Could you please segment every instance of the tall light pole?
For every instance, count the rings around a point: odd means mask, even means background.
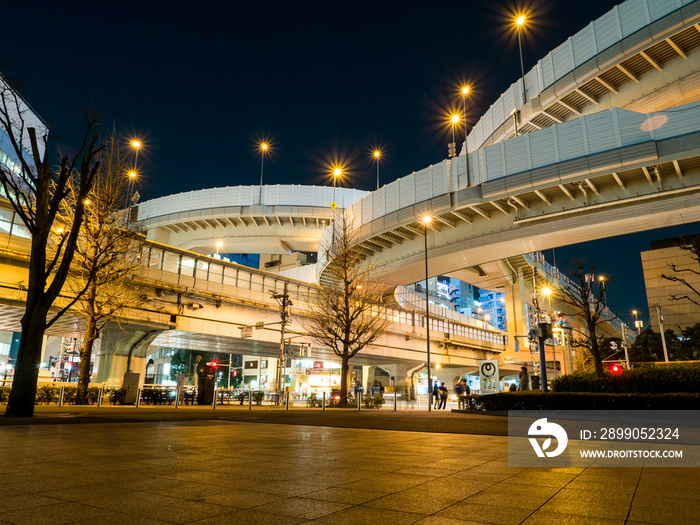
[[[340,167],[336,167],[333,171],[333,204],[335,205],[334,209],[337,208],[336,197],[336,188],[337,180],[342,174],[342,170]]]
[[[131,142],[131,146],[133,147],[135,151],[134,166],[134,171],[137,171],[138,167],[138,155],[141,145],[140,141],[136,140],[135,140]]]
[[[259,204],[262,204],[262,192],[263,184],[264,162],[265,154],[270,146],[267,143],[263,142],[260,144],[261,158],[261,174],[260,179],[259,200]]]
[[[376,163],[377,183],[377,190],[378,190],[380,186],[379,171],[379,166],[381,154],[381,150],[376,150],[372,153]]]
[[[454,114],[450,117],[452,132],[452,142],[448,146],[448,158],[454,158],[456,155],[455,131],[455,125],[459,122],[460,118],[459,114]]]
[[[520,14],[515,20],[517,30],[518,38],[520,60],[521,70],[521,78],[523,86],[523,104],[526,100],[526,92],[524,76],[524,67],[522,49],[522,43],[521,34],[522,28],[526,21],[526,18],[524,14]]]
[[[424,230],[425,252],[425,278],[426,284],[425,288],[426,308],[425,314],[426,316],[426,353],[427,357],[428,387],[428,411],[431,411],[433,401],[431,398],[432,389],[430,354],[430,325],[429,303],[428,280],[429,276],[428,267],[428,244],[427,239],[428,229],[428,225],[431,221],[431,216],[424,216],[423,220],[425,231]]]
[[[130,144],[134,151],[134,162],[133,169],[128,173],[129,178],[126,208],[127,209],[126,226],[128,226],[130,220],[131,198],[133,187],[134,182],[138,172],[138,156],[140,149],[142,143],[138,140],[132,140]]]
[[[466,147],[467,132],[466,105],[466,99],[470,92],[470,87],[465,85],[461,90],[463,102],[464,129],[465,141],[465,149]]]
[[[637,310],[633,310],[632,312],[635,318],[635,328],[638,334],[641,332],[641,329],[643,325],[643,322],[639,321],[638,318],[638,314]]]
[[[130,220],[131,199],[132,191],[134,182],[138,174],[134,170],[128,173],[129,178],[127,195],[126,212],[126,219],[125,223],[127,228]]]

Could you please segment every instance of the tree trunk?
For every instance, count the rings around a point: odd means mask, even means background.
[[[341,378],[340,401],[339,406],[347,406],[347,401],[348,383],[347,378],[349,366],[349,359],[347,351],[345,351],[341,361]]]
[[[83,343],[80,352],[80,364],[79,375],[76,398],[76,405],[84,405],[88,404],[88,398],[87,393],[90,380],[90,367],[92,351],[97,335],[96,324],[93,318],[88,317],[86,331]]]
[[[21,322],[22,326],[22,333],[18,349],[17,360],[14,372],[12,388],[4,416],[14,417],[33,417],[34,411],[43,342],[46,320],[46,312],[38,308],[34,308],[28,303],[27,308]]]

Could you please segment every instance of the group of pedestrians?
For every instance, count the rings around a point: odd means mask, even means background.
[[[433,400],[433,406],[435,410],[445,409],[448,395],[448,390],[443,381],[440,385],[437,381],[435,381],[432,392]],[[465,409],[467,405],[467,398],[470,394],[470,389],[465,378],[461,378],[454,387],[454,391],[458,398],[458,409]]]
[[[439,386],[436,380],[433,386],[433,395],[434,409],[438,410],[441,409],[445,409],[448,395],[448,390],[444,382]]]

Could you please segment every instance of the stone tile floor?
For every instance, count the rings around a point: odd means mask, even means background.
[[[506,437],[221,421],[179,421],[0,426],[0,524],[156,524],[173,523],[220,524],[409,524],[438,525],[479,523],[496,524],[700,524],[700,470],[691,468],[541,469],[508,468]]]

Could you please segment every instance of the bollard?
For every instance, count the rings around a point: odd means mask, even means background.
[[[322,410],[325,411],[326,409],[326,394],[327,393],[323,392],[322,397]]]
[[[362,397],[362,392],[360,391],[356,391],[357,411],[361,411]]]
[[[179,400],[180,390],[179,388],[176,389],[175,404],[175,409],[177,409],[179,404]]]
[[[397,409],[397,393],[395,385],[395,381],[392,381],[392,388],[394,395],[393,410],[396,411]]]
[[[64,388],[66,387],[61,386],[60,388],[59,395],[59,399],[58,406],[61,407],[63,406]]]
[[[290,392],[288,391],[286,391],[286,399],[285,410],[287,411],[289,410],[290,396]]]
[[[140,404],[141,390],[141,388],[138,388],[135,402],[135,408],[138,408]]]
[[[248,396],[249,404],[248,402],[249,408],[249,410],[252,410],[252,392],[249,388],[248,392]]]
[[[217,395],[216,389],[214,389],[212,407],[212,409],[216,410],[216,393]]]
[[[104,387],[100,387],[99,391],[98,392],[97,403],[97,407],[100,408],[101,407],[104,389]]]

